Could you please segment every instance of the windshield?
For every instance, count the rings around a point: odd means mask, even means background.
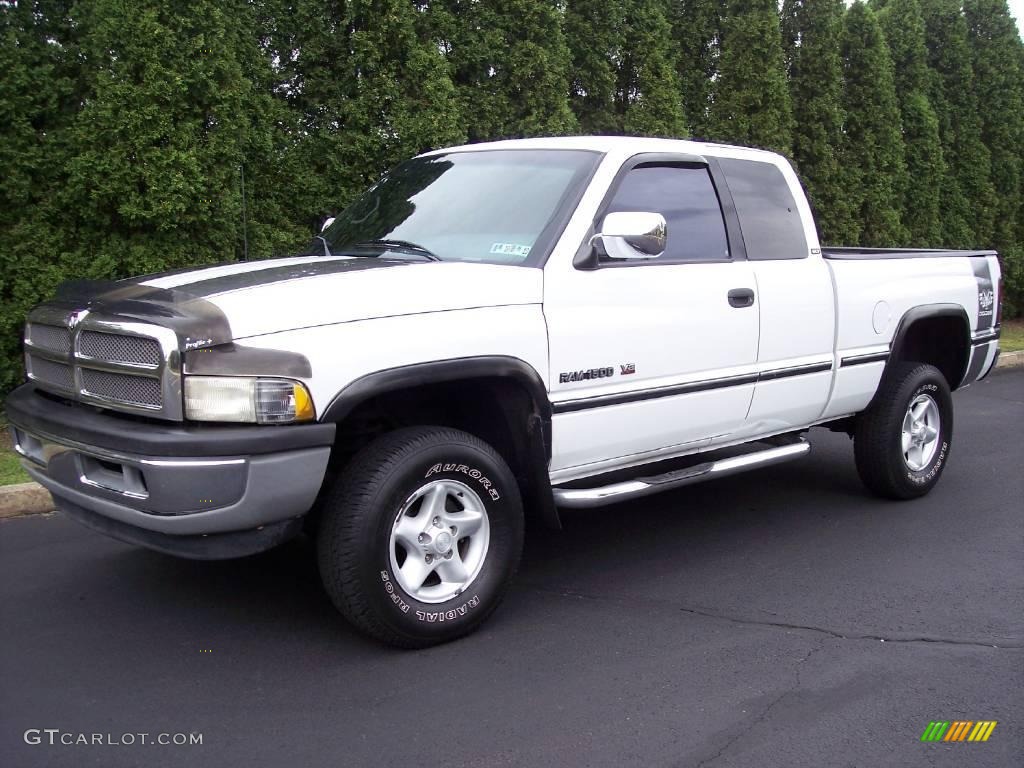
[[[543,259],[580,195],[600,156],[592,152],[572,150],[483,150],[415,158],[396,167],[345,209],[322,234],[332,254],[370,254],[387,250],[408,251],[412,246],[443,260],[532,265]],[[322,248],[318,240],[312,246]]]

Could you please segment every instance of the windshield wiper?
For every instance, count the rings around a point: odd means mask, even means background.
[[[430,261],[441,261],[441,258],[428,249],[418,244],[409,241],[393,239],[376,239],[357,243],[352,246],[356,248],[369,247],[381,247],[394,250],[409,252],[421,256]]]

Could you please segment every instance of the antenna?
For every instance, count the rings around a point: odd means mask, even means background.
[[[243,235],[243,261],[248,261],[247,223],[247,203],[245,189],[244,164],[240,166],[241,176],[242,213]]]

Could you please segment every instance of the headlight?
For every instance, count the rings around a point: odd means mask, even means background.
[[[310,395],[302,383],[286,379],[207,376],[186,376],[184,380],[185,412],[188,419],[199,421],[244,422],[267,424],[278,424],[313,420],[315,415]]]

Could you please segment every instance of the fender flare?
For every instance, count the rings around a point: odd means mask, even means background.
[[[537,491],[533,500],[544,523],[549,527],[560,529],[561,525],[554,502],[548,470],[552,454],[552,407],[544,381],[536,369],[521,359],[510,356],[491,355],[449,359],[412,364],[373,372],[356,379],[344,387],[332,400],[320,418],[321,422],[340,423],[360,405],[371,398],[387,393],[419,386],[485,378],[511,380],[523,387],[533,403],[534,411],[529,420],[526,432],[527,443],[526,448],[529,459],[530,480]]]
[[[960,387],[969,362],[971,345],[971,329],[969,317],[963,306],[952,303],[939,303],[911,307],[901,317],[890,345],[888,360],[883,373],[883,378],[896,360],[900,360],[905,346],[909,330],[917,321],[941,317],[953,317],[962,320],[968,354],[955,386],[950,389],[956,389]]]

